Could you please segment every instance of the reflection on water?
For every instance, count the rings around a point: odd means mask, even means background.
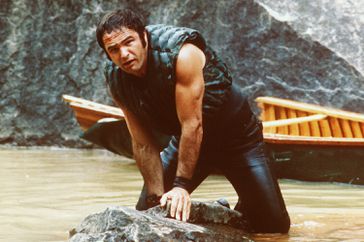
[[[142,183],[142,179],[133,161],[117,156],[105,151],[94,150],[36,149],[1,149],[0,157],[0,241],[62,241],[67,240],[69,230],[74,227],[88,214],[101,211],[111,205],[120,205],[133,207],[137,200]],[[360,241],[364,238],[364,187],[322,183],[306,183],[290,181],[280,181],[283,194],[291,216],[292,226],[289,235],[259,235],[252,237],[258,241]],[[237,198],[233,189],[223,176],[211,176],[192,194],[192,199],[203,201],[226,197],[233,206],[236,202]]]

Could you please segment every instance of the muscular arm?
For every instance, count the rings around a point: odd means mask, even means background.
[[[205,55],[199,48],[191,44],[185,44],[180,50],[176,66],[176,105],[177,113],[181,126],[181,134],[179,146],[179,152],[176,176],[191,179],[193,175],[199,154],[203,134],[202,119],[202,102],[204,91],[203,69],[205,62]],[[176,217],[176,219],[185,221],[189,218],[190,208],[190,197],[188,192],[183,188],[175,187],[170,191],[162,196],[161,203],[163,207],[166,203],[166,199],[171,199],[171,208],[170,212],[172,217]]]
[[[177,114],[182,128],[181,132],[179,152],[178,165],[176,176],[178,176],[190,179],[193,175],[195,166],[198,158],[203,134],[202,119],[202,102],[204,90],[203,68],[205,63],[205,57],[202,51],[192,44],[185,44],[182,48],[178,57],[176,68],[176,102]]]
[[[160,159],[159,150],[154,138],[149,129],[142,124],[135,116],[135,115],[124,108],[122,108],[125,115],[129,131],[131,135],[132,139],[132,143],[134,158],[140,171],[142,175],[148,191],[148,195],[155,194],[160,197],[164,193],[163,178],[163,173],[162,164]]]

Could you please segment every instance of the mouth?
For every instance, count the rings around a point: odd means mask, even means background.
[[[131,66],[131,65],[134,61],[134,59],[128,61],[124,63],[123,62],[123,66],[127,68]]]

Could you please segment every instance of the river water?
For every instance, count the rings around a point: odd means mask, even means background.
[[[68,239],[68,231],[77,225],[88,214],[101,211],[111,205],[120,205],[133,207],[137,200],[142,183],[142,179],[133,161],[101,150],[54,149],[7,149],[1,148],[0,153],[0,241],[64,241]],[[280,184],[292,221],[292,226],[289,235],[258,235],[250,237],[257,241],[364,241],[364,186],[358,186],[323,183],[311,183],[286,180],[280,180]],[[232,206],[237,200],[234,190],[225,178],[221,176],[210,176],[192,195],[192,200],[209,201],[222,197],[226,197]]]

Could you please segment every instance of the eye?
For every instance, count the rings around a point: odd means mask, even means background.
[[[126,45],[130,45],[133,41],[134,40],[129,40],[125,42]]]
[[[115,53],[119,50],[115,47],[111,48],[109,50],[110,53]]]

